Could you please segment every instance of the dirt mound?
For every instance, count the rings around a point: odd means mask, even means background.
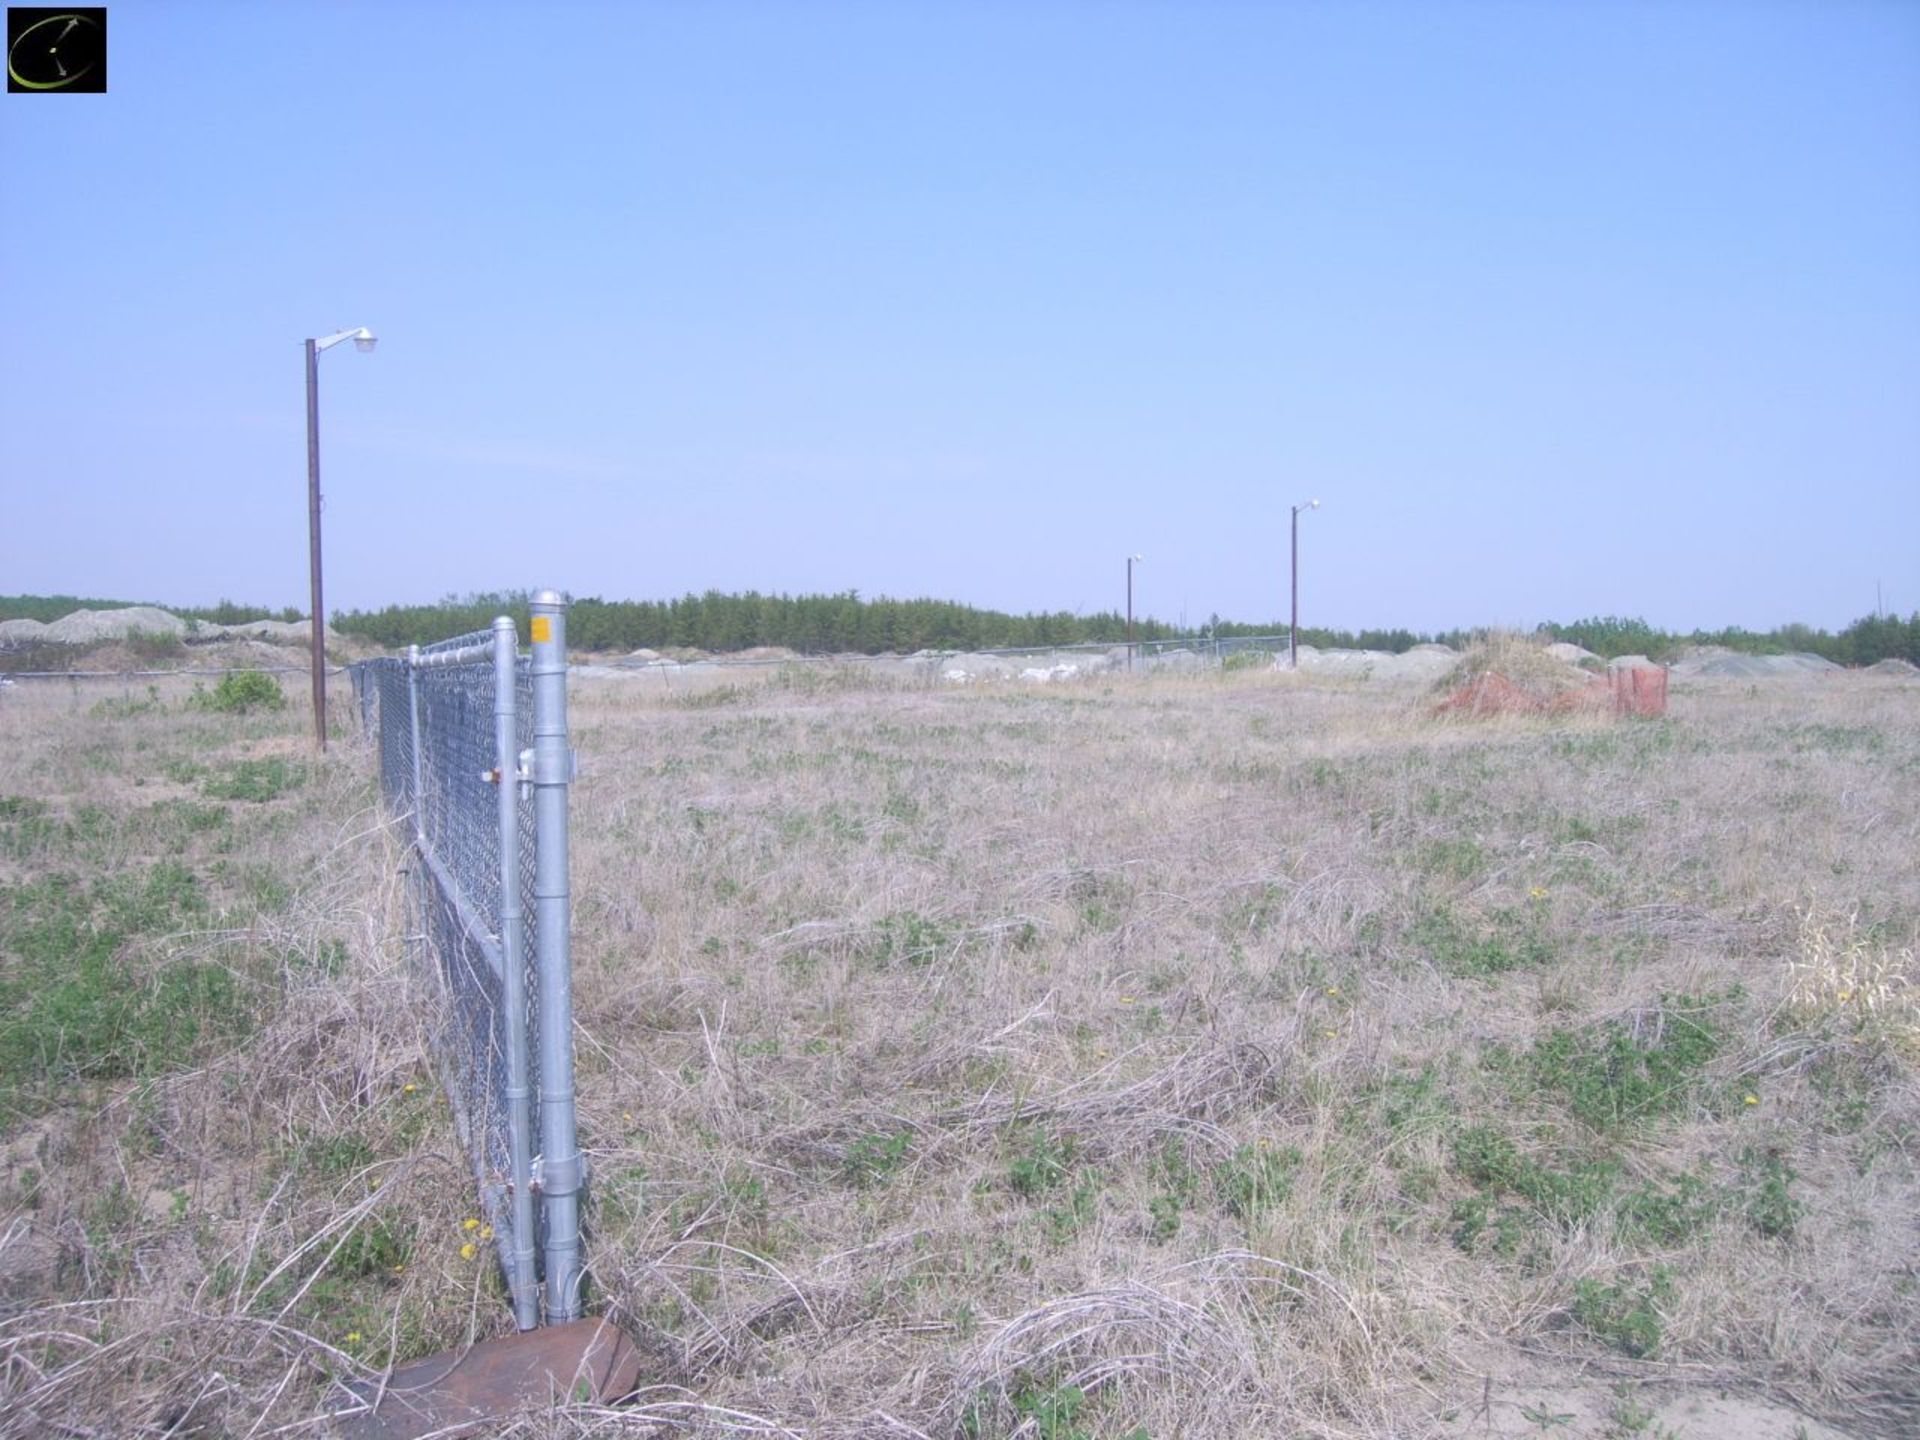
[[[1864,673],[1908,678],[1920,676],[1920,667],[1904,659],[1896,657],[1888,657],[1866,667]]]
[[[110,610],[80,610],[44,626],[35,638],[42,643],[73,645],[95,644],[140,635],[185,638],[189,629],[187,622],[168,612],[149,605]]]
[[[1523,636],[1496,634],[1470,648],[1440,684],[1446,695],[1435,707],[1435,713],[1479,717],[1498,715],[1541,715],[1582,713],[1648,716],[1665,715],[1667,671],[1640,657],[1623,657],[1610,663],[1605,674],[1593,676],[1552,652],[1558,647],[1543,646]]]
[[[1437,688],[1454,697],[1474,687],[1487,676],[1498,675],[1506,689],[1516,691],[1545,706],[1564,693],[1586,687],[1591,677],[1574,665],[1554,655],[1530,637],[1507,633],[1496,633],[1470,646],[1439,680]]]

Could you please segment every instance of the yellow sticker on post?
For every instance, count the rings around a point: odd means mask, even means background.
[[[550,643],[552,639],[552,625],[551,616],[531,616],[530,625],[531,639],[532,643]]]

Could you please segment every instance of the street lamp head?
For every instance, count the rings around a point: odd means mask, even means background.
[[[356,349],[362,353],[373,353],[377,342],[377,337],[369,330],[363,327],[353,337]]]
[[[1317,498],[1315,498],[1310,501],[1310,508],[1316,509],[1320,507],[1321,501]],[[368,348],[371,348],[371,342],[369,341]]]
[[[1134,554],[1127,557],[1133,562],[1140,563],[1144,561],[1144,557],[1138,554]]]
[[[355,329],[345,329],[325,337],[312,340],[308,342],[317,354],[349,339],[353,341],[357,349],[363,352],[371,352],[376,344],[376,337],[370,329],[363,327]]]

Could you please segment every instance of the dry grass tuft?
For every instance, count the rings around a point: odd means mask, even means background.
[[[1788,959],[1788,1012],[1802,1023],[1837,1020],[1862,1037],[1881,1040],[1911,1060],[1920,1059],[1920,990],[1916,990],[1913,947],[1895,948],[1861,929],[1857,910],[1842,916],[1824,915],[1810,905],[1798,911],[1798,952]]]

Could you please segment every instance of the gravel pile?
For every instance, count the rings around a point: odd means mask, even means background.
[[[0,647],[21,647],[32,644],[90,646],[124,640],[134,635],[163,636],[196,645],[233,641],[259,641],[278,646],[307,645],[310,640],[310,626],[304,621],[257,620],[231,626],[189,621],[157,607],[139,606],[114,609],[79,610],[49,624],[25,618],[0,621]],[[329,628],[325,631],[327,643],[337,643],[340,637]]]
[[[1757,679],[1799,678],[1836,672],[1843,668],[1820,656],[1808,653],[1796,653],[1779,655],[1751,655],[1718,648],[1708,648],[1690,652],[1671,667],[1674,678],[1719,677]]]
[[[108,610],[80,610],[48,624],[22,618],[0,622],[0,642],[17,645],[30,643],[72,645],[98,644],[140,634],[185,638],[189,629],[187,622],[168,612],[154,607],[139,606]]]
[[[1322,650],[1303,645],[1298,648],[1298,668],[1304,672],[1326,675],[1397,682],[1431,684],[1449,672],[1459,660],[1458,654],[1446,646],[1424,643],[1401,654],[1375,650],[1332,649]],[[1284,668],[1288,663],[1283,653],[1275,663]]]
[[[1107,652],[1079,651],[1030,654],[1013,656],[970,653],[945,656],[926,655],[910,657],[901,663],[911,666],[934,665],[938,678],[950,684],[967,684],[1018,678],[1033,683],[1050,683],[1126,669],[1126,648],[1118,647]],[[1169,657],[1138,656],[1135,663],[1142,668],[1164,668]]]
[[[308,621],[291,621],[259,620],[236,625],[222,626],[203,622],[186,637],[189,643],[200,643],[205,640],[232,639],[252,639],[280,645],[305,645],[310,643],[311,627]],[[328,626],[324,632],[326,643],[331,644],[340,640],[336,633]]]
[[[1548,655],[1567,664],[1583,665],[1587,662],[1594,662],[1600,659],[1598,655],[1576,644],[1562,641],[1546,645],[1545,650]]]

